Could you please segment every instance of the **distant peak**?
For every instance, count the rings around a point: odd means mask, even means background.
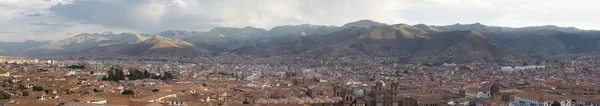
[[[359,20],[355,22],[373,22],[380,23],[372,20],[366,19],[361,19],[363,20]]]
[[[372,20],[368,20],[364,19],[366,20],[361,20],[353,22],[348,23],[343,26],[344,27],[365,27],[380,26],[386,26],[387,24],[379,22],[377,22]]]
[[[155,38],[164,39],[165,37],[158,35],[153,35],[152,38]]]

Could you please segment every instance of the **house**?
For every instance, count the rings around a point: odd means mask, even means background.
[[[107,100],[103,98],[91,97],[83,97],[85,98],[76,99],[76,101],[83,103],[98,104],[107,104]]]
[[[168,98],[177,97],[176,93],[168,92],[163,92],[165,93],[161,93],[155,94],[141,98],[140,101],[147,102],[165,102],[161,99]]]
[[[8,72],[0,72],[0,77],[6,77],[10,76],[10,72],[6,71]]]
[[[521,92],[523,93],[516,94],[512,104],[518,106],[532,105],[539,106],[549,106],[555,101],[559,101],[557,102],[561,103],[561,106],[571,106],[571,99],[568,98],[568,97],[552,94],[545,93],[539,92]]]
[[[585,96],[577,96],[573,95],[573,96],[568,97],[571,98],[571,104],[575,106],[600,106],[600,98],[591,97]]]

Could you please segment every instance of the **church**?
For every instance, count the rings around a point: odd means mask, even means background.
[[[388,86],[383,80],[378,80],[375,85],[370,92],[365,92],[368,94],[362,97],[358,97],[354,94],[354,90],[352,87],[348,87],[344,85],[334,85],[334,97],[342,97],[343,99],[339,104],[339,106],[417,106],[417,100],[414,98],[405,96],[401,96],[400,93],[401,87],[399,83],[392,82]]]

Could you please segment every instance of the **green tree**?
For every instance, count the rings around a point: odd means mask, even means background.
[[[144,78],[151,78],[151,76],[149,72],[147,71],[149,70],[146,70],[143,72]]]
[[[121,93],[124,95],[133,95],[134,93],[134,91],[132,90],[125,90]]]
[[[44,91],[44,88],[40,86],[35,86],[31,89],[34,91]]]
[[[24,85],[19,85],[19,87],[18,88],[22,90],[27,89]]]
[[[0,100],[5,100],[10,99],[10,94],[9,94],[5,92],[0,92]]]
[[[243,104],[250,104],[247,98],[245,98],[245,101],[244,99]]]
[[[114,81],[115,77],[114,79],[115,76],[113,68],[112,68],[108,71],[107,76],[107,80],[109,80]]]
[[[29,95],[30,94],[26,91],[22,91],[22,96],[24,96],[24,97]]]
[[[174,79],[174,78],[171,73],[167,72],[164,72],[162,80],[167,80]]]
[[[560,102],[559,101],[555,101],[550,105],[553,106],[561,106]]]
[[[118,68],[112,68],[110,69],[112,70],[108,71],[108,75],[107,79],[113,81],[117,81],[124,80],[126,76],[124,74],[123,70]]]

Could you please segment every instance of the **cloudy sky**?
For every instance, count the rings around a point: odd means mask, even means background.
[[[157,33],[167,30],[203,31],[217,26],[232,27],[240,27],[251,26],[268,29],[281,25],[304,24],[333,25],[340,26],[346,23],[363,19],[368,19],[391,24],[401,23],[416,24],[422,23],[432,25],[446,25],[458,23],[474,23],[478,22],[489,25],[519,27],[526,26],[553,25],[578,27],[584,29],[600,29],[600,9],[595,8],[600,5],[599,0],[0,0],[0,41],[49,40],[57,40],[67,38],[82,33],[103,33],[108,32],[119,33],[123,32],[142,33]]]

